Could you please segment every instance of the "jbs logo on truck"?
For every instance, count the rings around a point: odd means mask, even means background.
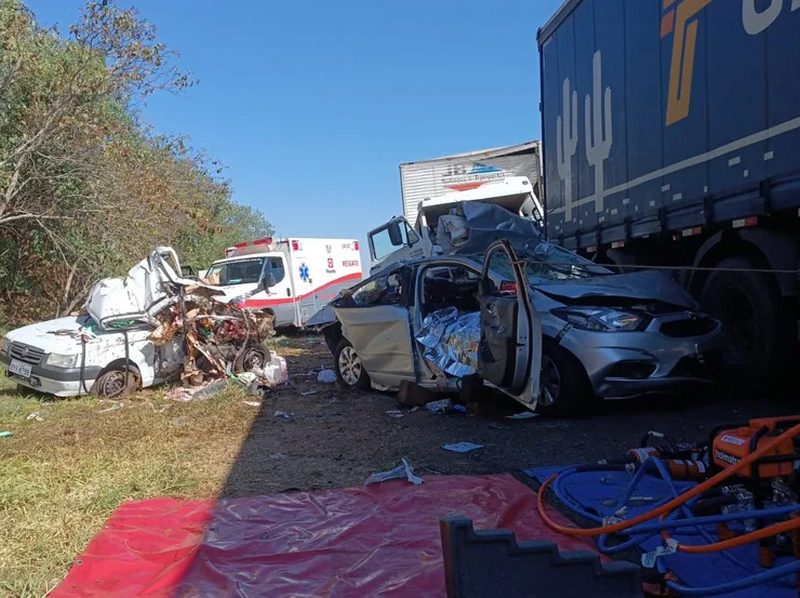
[[[666,122],[667,127],[689,116],[698,31],[699,13],[714,0],[663,0],[664,13],[661,23],[661,40],[673,35]],[[756,9],[757,0],[742,0],[742,20],[745,31],[750,35],[757,35],[763,32],[774,23],[790,0],[770,0],[767,7],[764,2],[759,3],[763,10]],[[800,9],[800,0],[791,0],[790,10],[794,11]]]

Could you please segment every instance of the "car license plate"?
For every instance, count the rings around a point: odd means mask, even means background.
[[[12,359],[9,367],[9,371],[22,377],[27,378],[31,377],[32,366],[17,360]]]

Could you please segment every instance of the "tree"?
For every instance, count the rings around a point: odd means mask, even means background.
[[[18,0],[0,0],[0,237],[0,311],[6,319],[23,321],[71,311],[81,304],[90,286],[100,277],[121,274],[157,245],[171,244],[202,265],[222,255],[225,247],[253,234],[267,234],[272,228],[258,211],[232,203],[229,184],[221,177],[222,165],[193,149],[185,137],[157,135],[140,123],[139,112],[145,98],[157,91],[182,92],[195,83],[188,73],[180,72],[173,64],[176,54],[157,41],[155,28],[139,18],[135,9],[119,9],[113,0],[88,3],[66,39],[38,25],[33,14]]]

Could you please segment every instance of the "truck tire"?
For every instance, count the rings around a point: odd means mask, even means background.
[[[727,272],[723,269],[749,269],[761,267],[756,261],[747,257],[733,257],[722,261],[708,278],[701,294],[700,302],[702,309],[722,322],[725,337],[722,350],[722,365],[728,381],[738,386],[751,387],[767,380],[774,369],[786,354],[787,347],[787,333],[793,331],[774,278],[767,274],[758,272]]]
[[[591,407],[593,395],[591,385],[585,370],[579,360],[553,340],[548,338],[543,338],[541,385],[540,398],[535,411],[543,416],[570,417],[579,417],[588,415]]]
[[[351,343],[346,339],[342,337],[334,353],[334,360],[337,382],[342,386],[349,389],[369,390],[371,387],[371,382],[369,376],[364,368],[362,363]]]

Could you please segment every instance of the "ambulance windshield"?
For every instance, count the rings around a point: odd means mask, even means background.
[[[206,275],[206,279],[210,284],[222,286],[253,283],[257,283],[260,281],[265,259],[266,258],[255,258],[243,259],[216,264],[209,269]]]

